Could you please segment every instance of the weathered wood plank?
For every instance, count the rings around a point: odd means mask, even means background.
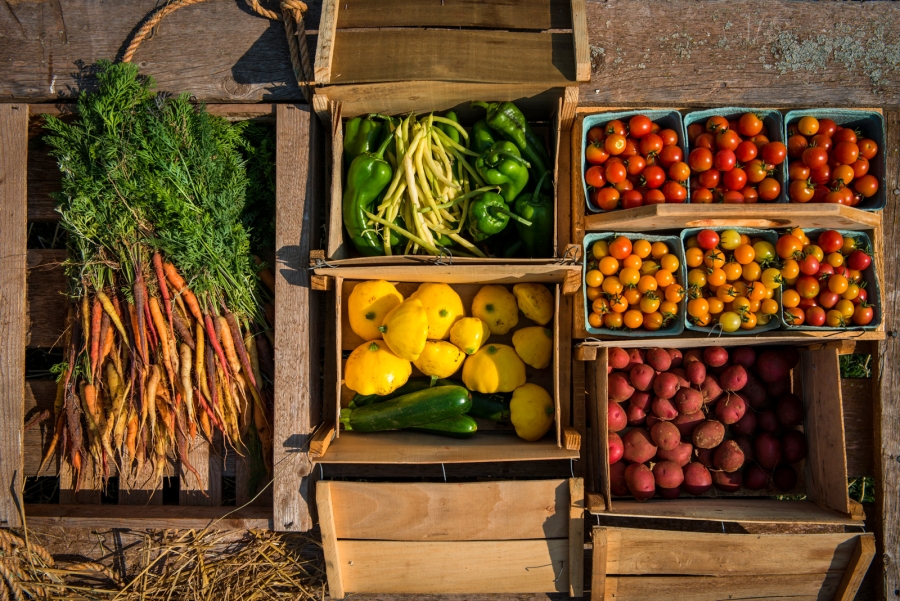
[[[572,27],[569,1],[563,0],[520,0],[516,2],[484,2],[480,0],[456,0],[442,4],[435,3],[413,2],[409,0],[381,0],[376,3],[369,0],[342,0],[337,21],[337,28],[416,27],[468,27],[498,29],[567,29]]]
[[[870,379],[842,379],[841,386],[844,416],[848,478],[868,476],[875,474],[873,440],[874,435],[873,418],[873,390],[874,382]]]
[[[237,510],[231,507],[177,506],[152,505],[141,507],[121,505],[65,505],[35,504],[25,506],[29,527],[44,527],[63,526],[68,528],[119,529],[202,529],[208,526],[213,529],[225,530],[254,529],[268,529],[272,527],[272,509],[251,507]]]
[[[315,161],[318,153],[316,130],[319,125],[308,108],[294,105],[278,105],[276,141],[277,170],[276,183],[277,209],[276,255],[277,259],[276,290],[276,313],[278,325],[275,336],[274,466],[275,470],[273,501],[275,526],[276,530],[305,531],[312,527],[309,505],[308,480],[311,465],[306,452],[306,446],[316,424],[311,422],[311,405],[319,402],[319,367],[310,363],[311,316],[309,312],[310,284],[307,266],[309,252],[318,236],[315,195],[317,174]]]
[[[28,108],[25,104],[0,104],[0,221],[2,232],[0,239],[0,323],[4,329],[0,351],[0,525],[15,527],[22,525],[18,505],[23,483],[23,429],[25,385],[26,305],[26,253],[27,187],[26,183]]]
[[[56,382],[52,380],[31,380],[25,382],[25,403],[24,408],[26,421],[33,415],[48,409],[51,413],[51,417],[38,426],[33,427],[23,433],[23,462],[24,476],[34,476],[38,475],[55,476],[58,470],[58,463],[55,457],[49,460],[43,472],[37,474],[45,447],[53,433],[56,423],[52,416],[57,386]]]
[[[870,532],[859,536],[845,573],[834,597],[835,601],[850,601],[855,598],[875,553],[875,538]]]
[[[832,598],[840,581],[839,573],[800,575],[760,575],[730,576],[726,578],[687,576],[661,576],[649,578],[637,578],[626,576],[606,576],[606,596],[601,598],[619,601],[669,601],[674,598],[683,601],[719,601],[723,599],[765,599],[771,601],[818,601]]]
[[[66,257],[66,250],[28,249],[27,254],[28,270],[27,274],[28,292],[27,296],[28,326],[27,346],[31,348],[44,348],[59,347],[63,342],[62,338],[69,302],[64,294],[67,288],[67,282],[62,263]]]
[[[569,545],[568,560],[569,582],[569,597],[583,597],[584,589],[584,527],[585,507],[584,480],[580,478],[573,478],[568,481],[569,493],[569,512],[568,529]],[[550,534],[544,535],[549,538]]]

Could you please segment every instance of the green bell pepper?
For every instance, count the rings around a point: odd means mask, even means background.
[[[368,226],[365,211],[372,212],[375,204],[383,195],[393,176],[393,171],[389,163],[382,157],[393,137],[393,132],[385,138],[375,153],[363,153],[353,160],[347,174],[342,202],[342,212],[344,224],[355,247],[363,256],[379,256],[384,254],[383,240],[374,229]]]
[[[532,195],[522,194],[515,201],[514,210],[517,215],[531,222],[530,227],[516,220],[516,227],[520,237],[524,244],[524,250],[529,258],[549,258],[553,256],[554,204],[552,196],[541,193],[542,184],[547,175],[545,172]]]
[[[516,105],[511,102],[494,103],[474,102],[470,105],[484,108],[487,112],[486,121],[490,127],[515,144],[520,151],[530,162],[536,178],[542,177],[549,169],[550,159],[545,149],[543,140],[535,134],[524,115]]]
[[[474,124],[470,138],[471,144],[471,150],[481,155],[496,142],[496,140],[491,129],[488,125],[486,121],[482,119]]]
[[[499,186],[501,195],[507,203],[511,203],[526,186],[529,178],[529,163],[522,158],[517,147],[510,141],[501,141],[495,143],[478,158],[475,163],[475,168],[487,185]]]
[[[343,145],[346,161],[350,163],[361,154],[374,152],[381,142],[385,131],[385,124],[375,118],[381,119],[381,115],[369,115],[364,117],[360,116],[348,120],[345,127]]]
[[[492,235],[502,232],[509,222],[507,205],[503,197],[499,194],[492,192],[486,192],[469,205],[468,229],[474,241],[480,242]]]

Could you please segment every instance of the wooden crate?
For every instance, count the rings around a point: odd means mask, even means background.
[[[810,344],[800,348],[800,363],[792,372],[793,392],[803,400],[806,411],[804,429],[808,444],[808,455],[800,471],[797,488],[787,494],[805,494],[806,500],[781,500],[758,498],[773,493],[762,491],[757,493],[743,489],[739,492],[716,497],[712,491],[703,497],[681,497],[677,499],[655,499],[639,502],[631,498],[613,498],[610,490],[607,427],[607,347],[599,348],[595,358],[587,370],[587,409],[592,428],[588,443],[595,462],[589,468],[596,472],[595,489],[590,491],[588,504],[590,512],[606,516],[651,517],[674,519],[745,522],[822,524],[860,526],[865,518],[862,506],[848,496],[848,471],[842,390],[838,355],[844,350],[842,342]],[[643,348],[671,346],[668,341],[659,340],[641,344]],[[719,341],[707,339],[704,343],[696,342],[689,347],[715,346]]]
[[[580,437],[570,425],[570,380],[559,369],[559,365],[569,365],[572,342],[564,326],[566,305],[560,299],[577,291],[580,270],[573,266],[557,265],[509,266],[503,268],[483,265],[433,266],[426,269],[408,266],[320,268],[315,270],[316,275],[327,278],[321,285],[330,290],[328,304],[335,309],[332,315],[333,333],[328,342],[327,377],[333,385],[325,398],[326,413],[323,426],[311,448],[311,454],[319,463],[366,463],[397,464],[464,463],[572,459],[579,458]],[[350,328],[345,306],[352,288],[362,280],[382,279],[396,283],[401,293],[408,297],[422,281],[446,282],[456,290],[468,312],[471,301],[483,284],[504,284],[508,286],[521,282],[542,282],[553,288],[556,306],[553,319],[554,351],[551,367],[545,370],[528,369],[529,379],[543,386],[555,399],[555,436],[536,442],[524,442],[508,429],[485,430],[471,439],[448,439],[420,433],[397,431],[369,434],[340,430],[339,414],[341,407],[346,407],[354,394],[343,383],[344,356],[363,342]],[[512,332],[502,336],[492,336],[490,341],[511,344]],[[519,327],[532,324],[527,318],[520,316]],[[421,374],[414,368],[413,377]]]
[[[592,529],[592,566],[591,599],[625,601],[666,601],[673,599],[688,601],[716,601],[722,599],[808,599],[848,601],[854,598],[875,553],[875,539],[872,533],[796,534],[719,534],[598,526]]]
[[[189,458],[201,474],[200,484],[190,473],[185,477],[178,462],[171,459],[165,475],[181,478],[178,505],[163,505],[162,491],[138,478],[130,484],[121,476],[118,497],[103,499],[103,482],[84,482],[77,494],[69,467],[53,460],[41,475],[37,472],[53,420],[23,432],[24,419],[43,409],[52,409],[56,386],[51,379],[26,379],[26,349],[49,350],[61,343],[68,300],[63,295],[68,285],[60,263],[65,257],[65,250],[26,249],[28,228],[59,220],[50,193],[59,188],[60,173],[40,141],[39,115],[46,113],[64,115],[73,109],[66,105],[0,104],[0,199],[4,226],[0,277],[2,321],[7,329],[0,345],[0,457],[0,478],[6,483],[0,496],[0,526],[21,526],[20,506],[24,477],[60,475],[59,504],[24,505],[28,525],[57,525],[108,528],[202,528],[216,519],[219,528],[274,528],[280,530],[307,530],[313,526],[306,497],[311,466],[304,451],[318,418],[318,408],[309,401],[318,398],[319,383],[318,352],[320,333],[307,315],[318,310],[319,298],[309,295],[309,276],[305,267],[313,236],[318,234],[316,206],[311,200],[320,184],[315,165],[322,127],[305,105],[209,105],[209,111],[232,120],[258,119],[274,123],[277,139],[277,246],[269,260],[276,259],[276,350],[274,448],[276,471],[273,485],[253,501],[247,489],[248,466],[232,454],[227,461],[200,436],[192,443]],[[236,477],[236,506],[254,501],[242,509],[222,505],[222,474]]]
[[[408,484],[392,483],[318,482],[317,499],[330,595],[339,599],[351,593],[407,594],[566,593],[577,598],[583,595],[584,512],[582,479],[439,484],[430,483]]]
[[[469,106],[470,100],[515,101],[547,141],[550,151],[554,182],[569,175],[559,164],[561,132],[570,130],[578,97],[577,82],[589,80],[590,72],[583,0],[527,0],[507,5],[471,2],[444,4],[399,0],[376,4],[359,0],[325,2],[317,48],[316,81],[320,86],[313,100],[317,112],[331,128],[331,193],[328,236],[324,257],[332,264],[405,264],[411,257],[361,257],[344,233],[341,215],[343,161],[343,124],[349,118],[374,112],[392,115],[456,110],[463,125],[472,126],[484,113]],[[554,256],[564,256],[565,242],[554,236]],[[554,198],[557,207],[569,201],[560,197],[556,184]],[[494,262],[529,264],[535,260],[495,260]],[[456,262],[484,263],[491,259],[460,259]],[[418,264],[432,262],[435,258],[415,257]]]

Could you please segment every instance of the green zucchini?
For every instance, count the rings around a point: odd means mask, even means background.
[[[466,415],[458,415],[441,421],[405,429],[418,432],[435,434],[455,438],[470,438],[477,430],[477,424],[473,418]]]
[[[510,418],[509,406],[506,396],[499,394],[486,394],[470,391],[472,399],[472,407],[467,413],[473,417],[499,422],[508,422]],[[431,378],[425,377],[411,378],[407,383],[388,395],[355,395],[348,406],[353,409],[387,401],[417,391],[432,387]],[[449,379],[440,379],[436,381],[435,386],[463,386],[462,381]]]
[[[466,413],[471,408],[472,402],[470,392],[461,386],[437,386],[414,392],[386,401],[353,409],[342,409],[340,419],[347,430],[370,432],[407,428],[429,424]]]

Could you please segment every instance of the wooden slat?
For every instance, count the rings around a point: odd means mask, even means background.
[[[323,482],[317,487],[316,502],[319,513],[319,523],[322,540],[329,590],[333,598],[342,599],[345,594],[342,576],[343,565],[339,553],[335,521],[335,506],[332,496],[332,488],[335,483]]]
[[[363,433],[344,431],[332,443],[328,451],[318,462],[323,463],[362,463],[377,464],[386,463],[409,464],[450,463],[472,463],[506,461],[525,461],[567,459],[578,459],[579,452],[557,447],[556,440],[545,438],[537,442],[527,442],[508,432],[481,433],[476,437],[464,440],[438,438],[430,435],[416,432],[396,431],[373,433]]]
[[[840,573],[798,575],[754,575],[730,576],[726,578],[686,576],[633,577],[627,576],[606,576],[606,598],[618,601],[670,601],[674,599],[681,601],[721,601],[725,599],[765,599],[771,601],[818,601],[831,598],[840,580]]]
[[[337,546],[342,568],[342,577],[345,592],[426,594],[519,593],[564,592],[568,591],[568,539],[551,539],[546,540],[500,541],[428,542],[406,542],[339,540]]]
[[[885,340],[885,331],[868,331],[864,332],[854,331],[781,331],[775,330],[751,336],[722,336],[713,338],[701,332],[686,330],[676,338],[615,338],[604,336],[599,339],[585,333],[584,337],[591,336],[592,340],[581,343],[585,347],[593,346],[598,347],[645,348],[656,346],[672,348],[689,348],[711,346],[719,346],[728,347],[745,345],[749,343],[756,345],[781,345],[785,344],[804,345],[824,344],[828,341],[852,340],[861,341]],[[581,320],[583,324],[583,306],[581,294],[576,296],[582,308],[574,311],[582,316]]]
[[[806,411],[805,431],[809,449],[807,461],[807,498],[823,506],[846,514],[850,513],[847,485],[847,463],[844,443],[845,439],[840,386],[840,372],[837,350],[829,347],[818,350],[802,349],[800,368],[803,390],[803,398]]]
[[[584,569],[584,525],[585,507],[584,480],[580,478],[573,478],[568,481],[569,503],[568,529],[569,549],[568,553],[569,591],[569,597],[582,597],[584,591],[583,587]],[[549,534],[545,535],[550,538]]]
[[[852,556],[834,597],[834,601],[852,601],[856,596],[864,577],[875,554],[875,536],[869,532],[858,536]]]
[[[659,499],[642,502],[629,499],[615,499],[610,509],[598,498],[598,505],[591,504],[588,509],[593,513],[606,516],[641,517],[652,517],[682,520],[744,522],[742,523],[824,524],[857,526],[858,522],[849,517],[821,507],[810,501],[785,501],[736,497],[732,496],[724,499],[687,498],[667,500]]]
[[[823,574],[829,572],[841,572],[847,567],[856,544],[857,533],[845,533],[797,535],[793,534],[719,534],[628,528],[607,528],[607,575],[661,575],[668,574],[726,576],[771,574]],[[786,561],[785,552],[790,549],[790,560]]]
[[[313,239],[318,240],[317,222],[315,218],[316,157],[319,153],[315,147],[317,120],[311,119],[309,108],[291,105],[278,105],[276,138],[277,174],[276,184],[277,210],[276,254],[277,264],[275,304],[278,323],[275,336],[274,464],[276,468],[273,496],[275,526],[276,530],[305,531],[312,527],[309,506],[307,482],[311,465],[305,451],[315,425],[310,422],[312,399],[318,399],[319,365],[310,365],[310,341],[313,329],[309,312],[309,273],[306,267]]]
[[[222,475],[223,462],[221,456],[216,454],[209,443],[199,434],[193,441],[189,442],[188,460],[200,475],[200,482],[192,473],[180,465],[180,480],[179,497],[180,505],[201,506],[220,506],[222,502]]]
[[[138,507],[123,505],[64,505],[36,504],[24,506],[29,528],[44,528],[57,527],[107,530],[115,528],[130,529],[202,529],[208,526],[218,530],[263,529],[272,529],[272,508],[244,508],[236,511],[233,507],[174,506],[151,505]]]
[[[573,41],[572,35],[565,33],[537,33],[471,30],[433,30],[405,29],[401,30],[338,30],[336,34],[329,83],[336,84],[379,83],[424,79],[451,82],[494,83],[512,83],[549,88],[570,85],[576,81]]]
[[[163,501],[162,494],[163,482],[157,482],[153,477],[153,468],[149,458],[140,472],[130,470],[125,474],[120,475],[118,501],[120,506],[161,506]],[[140,516],[140,511],[133,507],[131,511]],[[67,502],[74,503],[85,502],[83,501],[76,500]],[[99,498],[93,502],[99,503]],[[136,470],[136,465],[132,468]]]
[[[57,425],[52,415],[57,386],[54,380],[26,380],[25,385],[25,393],[24,414],[26,422],[32,416],[45,410],[49,410],[52,416],[40,424],[24,432],[23,441],[23,462],[24,476],[55,476],[59,472],[56,457],[51,457],[41,474],[37,473],[45,448]]]
[[[873,446],[874,429],[873,424],[873,391],[874,381],[870,379],[841,379],[842,400],[844,415],[848,477],[853,478],[867,476],[871,476],[875,473],[874,460],[875,452]]]
[[[513,3],[485,2],[478,0],[456,0],[442,4],[403,0],[381,0],[376,3],[369,0],[342,0],[337,24],[338,28],[421,27],[467,27],[497,29],[566,29],[572,26],[569,3],[564,0],[519,0]]]
[[[590,48],[587,29],[585,0],[571,0],[573,39],[576,68],[576,80],[580,82],[589,82],[591,78]]]
[[[340,539],[429,541],[480,540],[501,540],[563,538],[569,536],[569,486],[566,480],[536,480],[532,481],[480,482],[457,484],[431,483],[381,483],[325,482],[319,483],[319,490],[326,487],[330,490],[335,536]]]
[[[335,40],[340,1],[336,0],[322,0],[322,11],[317,43],[316,58],[314,66],[314,74],[316,83],[321,84],[331,83],[331,77],[335,48]]]
[[[397,481],[403,479],[415,479],[442,480],[445,473],[448,479],[454,481],[467,480],[500,481],[536,479],[557,479],[570,477],[570,460],[565,460],[522,462],[489,462],[469,464],[464,463],[444,464],[321,464],[325,479],[359,479],[378,482],[383,481]]]
[[[23,482],[23,458],[22,454],[25,387],[26,305],[26,252],[27,191],[26,186],[28,106],[24,104],[0,104],[0,223],[3,234],[0,238],[0,322],[3,326],[2,347],[0,347],[0,525],[14,527],[22,525],[18,504]]]
[[[596,471],[598,486],[597,492],[601,497],[606,508],[610,508],[611,502],[609,467],[609,453],[607,437],[608,425],[607,394],[607,353],[605,349],[601,349],[596,361],[587,366],[587,375],[588,413],[591,421],[594,447],[593,452],[596,459]]]
[[[455,284],[477,283],[482,284],[513,284],[523,282],[563,283],[568,273],[581,271],[580,265],[543,264],[526,266],[522,265],[503,266],[497,265],[431,265],[424,269],[422,265],[408,264],[376,267],[349,267],[341,269],[340,276],[346,280],[366,280],[377,278],[395,282],[419,282],[428,281]],[[316,275],[335,275],[331,268],[320,268],[315,270]]]
[[[39,142],[32,142],[28,155],[27,175],[28,195],[28,221],[51,222],[58,221],[60,216],[54,209],[56,203],[50,194],[59,190],[61,185],[61,173],[57,165],[57,160],[49,156],[47,147]],[[35,106],[31,106],[31,115],[38,114]]]
[[[603,527],[594,527],[592,530],[592,568],[591,597],[592,601],[606,601],[607,555],[607,529]]]
[[[66,257],[66,250],[28,249],[27,254],[28,270],[27,274],[28,290],[27,298],[28,316],[28,347],[33,348],[48,348],[61,345],[69,301],[64,295],[67,288],[67,282],[62,263]]]

